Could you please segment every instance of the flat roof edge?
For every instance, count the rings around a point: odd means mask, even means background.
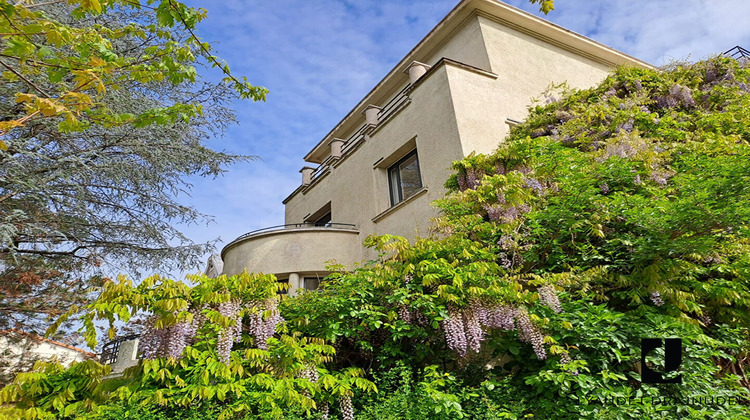
[[[615,65],[631,64],[648,68],[655,68],[655,66],[607,46],[594,40],[515,7],[496,0],[462,0],[379,81],[308,153],[304,157],[305,161],[317,163],[314,156],[321,147],[325,146],[326,140],[333,136],[354,117],[360,117],[359,113],[375,94],[395,79],[404,77],[401,71],[411,61],[421,61],[425,58],[418,55],[428,53],[432,44],[440,43],[442,31],[453,29],[452,25],[457,27],[471,14],[497,17],[502,24],[509,24],[512,29],[524,28],[523,32],[546,42],[556,39],[550,35],[561,35],[571,41],[581,45],[574,45],[558,40],[554,44],[561,46],[569,45],[572,52],[585,52],[588,58],[597,57],[607,63]]]

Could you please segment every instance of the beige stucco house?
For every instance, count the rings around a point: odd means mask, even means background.
[[[429,204],[445,194],[444,183],[450,174],[451,163],[475,151],[482,154],[493,151],[507,134],[511,125],[525,117],[530,102],[552,84],[567,83],[569,87],[586,88],[602,80],[613,67],[623,64],[650,67],[648,64],[496,0],[463,0],[368,93],[304,158],[310,164],[302,168],[302,183],[284,200],[286,225],[247,233],[229,243],[222,251],[223,274],[232,275],[244,271],[270,273],[289,283],[292,291],[299,288],[315,289],[329,259],[348,266],[374,256],[361,242],[370,234],[397,234],[411,239],[427,234],[430,220],[438,211]],[[214,261],[210,266],[215,272],[221,263]]]
[[[34,362],[40,360],[47,361],[56,360],[62,364],[67,366],[73,363],[97,357],[93,353],[67,344],[15,329],[0,330],[0,381],[9,380],[18,373],[26,371],[32,368]]]

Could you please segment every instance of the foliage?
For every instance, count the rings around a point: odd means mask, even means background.
[[[388,235],[370,239],[370,244],[383,252],[396,252],[394,256],[384,256],[382,261],[345,274],[332,275],[321,290],[281,302],[282,313],[292,327],[306,334],[335,341],[341,363],[355,363],[361,366],[375,362],[385,367],[407,359],[415,366],[424,367],[439,360],[449,364],[457,354],[481,358],[478,346],[492,334],[483,332],[482,327],[492,331],[513,329],[516,307],[526,314],[526,307],[539,298],[533,289],[524,290],[521,277],[510,275],[494,261],[495,256],[480,244],[458,236],[437,240],[421,240],[412,245]],[[533,314],[524,318],[531,329],[538,331],[536,325],[545,321]],[[460,323],[452,335],[445,325],[453,320]],[[502,317],[504,311],[508,311],[509,324],[504,325],[495,318]]]
[[[443,237],[418,240],[412,244],[391,235],[368,240],[381,252],[380,260],[346,274],[333,274],[319,293],[308,293],[281,304],[282,313],[294,327],[310,335],[336,341],[338,364],[390,369],[402,363],[419,370],[435,364],[460,383],[451,401],[461,404],[464,415],[483,419],[484,413],[466,411],[469,406],[493,407],[493,415],[514,418],[533,415],[543,418],[654,418],[662,416],[747,418],[747,397],[749,268],[748,264],[750,181],[749,148],[750,71],[744,62],[719,57],[705,62],[672,66],[662,71],[620,68],[598,87],[585,91],[561,91],[548,93],[548,103],[532,108],[530,115],[491,156],[473,155],[455,163],[456,173],[445,184],[452,191],[438,204],[444,213],[437,226]],[[680,337],[683,341],[682,385],[655,386],[639,383],[640,339],[646,337]],[[612,399],[631,396],[675,398],[712,397],[732,398],[732,405],[670,403],[610,404]],[[413,390],[398,390],[357,411],[396,410],[399,401],[423,401]],[[479,395],[489,385],[502,388],[510,403],[465,395],[463,391]],[[491,322],[487,315],[503,307],[505,322]],[[585,395],[598,402],[586,405],[574,398]],[[396,411],[389,416],[428,416]],[[479,347],[469,345],[473,336]]]
[[[390,235],[368,238],[367,244],[379,251],[379,258],[349,272],[335,266],[320,290],[267,303],[279,287],[270,275],[195,280],[196,286],[156,279],[136,288],[126,282],[107,283],[99,302],[89,307],[83,321],[90,329],[95,319],[126,319],[145,309],[154,314],[151,325],[180,344],[178,357],[155,356],[130,372],[128,382],[106,397],[152,407],[162,404],[182,410],[209,403],[257,417],[314,418],[328,412],[350,420],[353,412],[360,418],[586,419],[705,418],[748,419],[750,343],[748,309],[749,180],[750,71],[744,62],[718,58],[689,65],[676,65],[662,71],[621,68],[593,90],[568,92],[532,109],[531,114],[491,156],[473,155],[455,163],[456,174],[445,183],[451,192],[437,204],[444,211],[436,226],[441,235],[412,242]],[[681,338],[682,360],[679,369],[666,375],[682,375],[681,384],[649,384],[640,382],[642,338]],[[61,390],[27,396],[35,381],[21,378],[3,392],[7,401],[53,401]],[[242,340],[231,345],[228,365],[220,361],[217,347],[241,318]],[[263,320],[286,318],[262,349],[256,314],[266,312]],[[644,361],[649,368],[663,371],[664,349],[657,349]],[[183,333],[200,315],[205,318],[192,335]],[[362,374],[373,379],[381,392],[364,393],[375,388]],[[238,300],[237,311],[221,305]]]
[[[108,320],[114,334],[115,322],[127,321],[139,313],[149,313],[151,329],[167,333],[158,335],[168,354],[153,354],[125,372],[125,379],[108,379],[109,367],[90,361],[79,363],[66,370],[57,364],[39,363],[32,372],[21,374],[0,393],[0,403],[13,403],[24,418],[75,418],[86,413],[91,418],[107,418],[111,411],[123,416],[131,415],[117,410],[122,403],[158,407],[188,413],[198,405],[216,407],[221,420],[235,415],[258,416],[262,418],[282,418],[284,412],[290,410],[309,414],[319,408],[351,397],[354,389],[374,390],[373,385],[362,377],[362,370],[354,368],[330,371],[321,366],[333,355],[333,348],[319,339],[304,337],[281,326],[275,337],[265,337],[262,343],[253,329],[253,316],[272,317],[274,309],[266,309],[268,300],[278,300],[277,293],[283,286],[271,275],[244,275],[211,279],[204,276],[190,276],[193,286],[157,276],[150,277],[136,287],[125,277],[106,283],[98,299],[83,310],[81,319],[89,345],[96,346],[94,320]],[[221,359],[220,343],[224,332],[238,327],[241,334],[229,343],[230,354],[226,362]],[[225,302],[238,301],[241,311],[227,317],[220,309]],[[80,311],[74,307],[67,315],[72,316]],[[190,330],[191,334],[185,337],[178,333]],[[182,325],[193,328],[175,328]]]
[[[623,310],[651,302],[676,316],[688,317],[709,327],[714,322],[748,324],[749,287],[750,194],[749,135],[744,121],[748,121],[750,70],[736,60],[721,58],[662,71],[622,68],[595,89],[571,93],[562,100],[533,109],[527,123],[515,130],[493,156],[475,156],[455,164],[460,173],[447,182],[455,191],[441,203],[449,226],[493,247],[498,254],[514,257],[510,267],[516,272],[541,275]],[[476,185],[462,187],[469,174],[478,180]]]
[[[124,270],[134,273],[147,269],[192,269],[213,245],[194,243],[174,226],[208,221],[208,217],[181,203],[178,197],[190,189],[187,176],[218,176],[229,164],[250,159],[207,148],[206,140],[222,132],[235,118],[228,105],[234,94],[226,85],[205,83],[197,74],[195,66],[215,61],[191,32],[206,11],[194,10],[171,0],[140,5],[136,2],[0,2],[0,31],[3,41],[0,110],[3,116],[0,126],[7,148],[0,155],[0,328],[17,327],[35,333],[45,329],[46,317],[60,315],[69,305],[86,303],[88,288],[99,286],[108,273]],[[262,99],[264,89],[246,87],[254,99]]]
[[[266,90],[251,85],[232,76],[227,66],[210,53],[210,45],[199,40],[193,32],[197,24],[206,17],[206,10],[191,8],[175,0],[125,1],[82,0],[67,2],[76,8],[68,10],[75,19],[116,15],[121,11],[136,11],[141,16],[120,25],[102,25],[98,20],[81,25],[76,20],[66,22],[50,15],[47,6],[64,2],[11,2],[4,0],[0,4],[0,12],[3,16],[0,26],[3,42],[2,78],[7,82],[21,82],[28,89],[16,92],[15,101],[24,107],[23,115],[7,119],[0,124],[0,133],[4,134],[33,120],[58,116],[63,117],[59,124],[60,131],[80,130],[93,122],[104,127],[131,124],[142,126],[156,122],[174,122],[200,112],[195,104],[175,103],[162,108],[154,107],[135,114],[119,112],[100,100],[107,91],[121,90],[123,82],[133,80],[143,83],[167,81],[174,85],[196,81],[194,64],[200,55],[226,73],[226,79],[242,96],[258,100],[264,98]],[[118,49],[124,39],[140,40],[137,53],[126,53]],[[188,38],[180,37],[175,28],[188,32]],[[3,141],[0,148],[8,148]]]
[[[528,0],[533,4],[539,4],[540,10],[541,11],[545,14],[547,14],[554,9],[554,0]]]

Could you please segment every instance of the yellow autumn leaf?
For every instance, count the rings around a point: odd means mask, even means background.
[[[34,102],[37,97],[36,95],[30,94],[21,93],[17,93],[16,96],[16,100],[15,98],[16,103],[30,103]]]
[[[44,98],[37,98],[34,102],[34,107],[41,112],[43,116],[49,117],[57,115],[63,112],[66,108],[52,100]]]
[[[95,11],[97,13],[101,13],[102,11],[101,3],[97,0],[81,0],[80,4],[82,8]]]
[[[107,65],[107,62],[102,59],[98,57],[91,57],[89,61],[89,65],[93,67],[103,67]]]
[[[0,122],[0,131],[6,131],[11,129],[17,127],[23,126],[24,125],[17,120],[11,120],[9,121],[4,121]]]

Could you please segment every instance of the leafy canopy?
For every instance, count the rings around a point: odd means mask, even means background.
[[[263,99],[266,90],[238,82],[227,73],[229,85],[205,83],[196,70],[196,66],[220,63],[192,32],[206,11],[190,9],[176,2],[0,2],[0,35],[2,39],[0,100],[1,130],[8,150],[0,150],[0,328],[21,327],[33,332],[43,330],[47,315],[58,315],[74,304],[83,304],[88,298],[86,291],[114,271],[193,269],[213,245],[193,243],[176,226],[211,220],[178,198],[190,190],[188,175],[217,176],[230,164],[251,159],[210,149],[206,143],[236,120],[228,104],[236,96],[232,86],[253,99]]]
[[[117,112],[99,99],[109,90],[118,90],[125,81],[153,82],[168,81],[174,85],[195,81],[197,73],[194,65],[200,56],[226,74],[225,80],[244,98],[265,99],[266,89],[250,85],[244,78],[240,80],[231,74],[228,66],[211,53],[209,44],[201,41],[194,33],[196,25],[207,16],[205,9],[194,9],[174,0],[149,1],[115,0],[85,0],[42,2],[13,2],[2,0],[0,4],[0,32],[3,42],[1,66],[3,81],[24,83],[28,90],[16,93],[15,101],[24,107],[23,115],[0,122],[0,136],[33,120],[58,116],[63,117],[58,126],[61,131],[78,131],[93,123],[105,126],[135,125],[142,126],[156,122],[165,123],[187,118],[200,112],[199,106],[178,103],[135,114]],[[81,25],[56,19],[48,14],[48,6],[65,2],[76,7],[70,13],[74,19],[102,16],[132,10],[144,16],[117,27],[98,24]],[[124,38],[136,38],[143,42],[137,54],[121,54],[115,46]],[[181,28],[189,33],[187,38],[175,37],[174,28]],[[0,148],[7,148],[6,142],[0,141]],[[39,76],[48,83],[38,83]]]

